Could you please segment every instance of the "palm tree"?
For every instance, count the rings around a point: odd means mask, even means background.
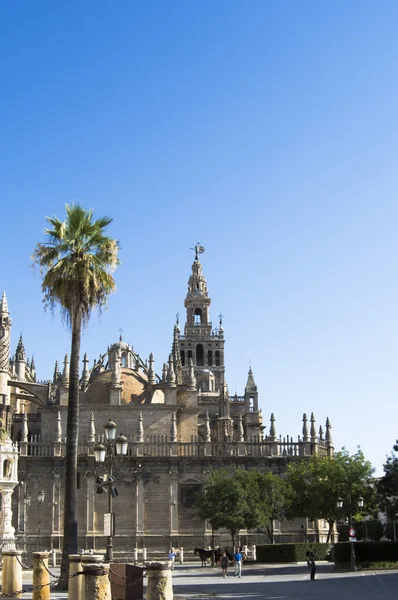
[[[112,218],[104,217],[93,220],[94,211],[83,209],[80,205],[66,205],[66,217],[63,222],[54,217],[45,217],[51,227],[44,230],[47,240],[37,244],[32,258],[35,266],[39,267],[42,277],[42,287],[45,305],[53,310],[58,304],[61,310],[61,314],[71,331],[70,378],[68,401],[65,471],[64,530],[61,570],[61,586],[66,586],[69,567],[68,554],[77,553],[77,445],[78,441],[80,345],[82,328],[88,321],[93,309],[105,307],[108,295],[116,290],[115,281],[112,274],[119,263],[118,257],[119,245],[117,241],[105,235],[105,230],[112,222]]]

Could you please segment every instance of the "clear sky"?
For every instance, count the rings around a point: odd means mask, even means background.
[[[385,1],[167,1],[26,1],[0,3],[0,141],[1,257],[0,286],[6,290],[13,321],[13,351],[22,331],[28,356],[34,354],[39,378],[51,378],[55,361],[69,351],[69,335],[57,316],[42,312],[40,278],[30,270],[30,256],[37,242],[43,241],[44,215],[64,216],[65,203],[77,202],[115,219],[110,232],[120,240],[122,266],[116,273],[118,289],[101,318],[94,315],[81,343],[91,361],[122,333],[144,358],[153,350],[157,373],[170,350],[175,313],[184,314],[183,304],[193,255],[189,248],[199,241],[207,248],[202,260],[212,300],[211,315],[214,323],[220,310],[224,315],[227,374],[230,392],[243,393],[250,360],[259,390],[265,425],[274,411],[278,435],[301,435],[302,414],[314,412],[318,427],[330,417],[335,448],[360,446],[379,472],[398,435],[397,339],[398,121],[398,3]]]

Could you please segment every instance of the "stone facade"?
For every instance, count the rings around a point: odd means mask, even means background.
[[[302,434],[296,439],[276,435],[275,416],[271,414],[269,433],[265,436],[257,389],[251,367],[243,396],[230,396],[225,378],[224,348],[225,342],[222,314],[216,328],[210,321],[210,297],[199,257],[202,247],[196,246],[185,302],[186,315],[184,331],[180,330],[179,315],[174,326],[170,356],[163,365],[161,374],[156,373],[152,353],[146,361],[121,337],[96,359],[91,366],[84,354],[81,380],[78,476],[78,522],[79,548],[101,550],[105,549],[104,516],[108,509],[108,493],[97,493],[97,477],[107,469],[95,463],[93,447],[104,439],[104,425],[111,417],[128,440],[127,456],[114,458],[113,475],[119,495],[112,503],[115,516],[114,554],[145,548],[150,552],[164,553],[170,546],[190,548],[209,545],[212,530],[195,515],[194,498],[212,468],[255,467],[262,471],[270,470],[283,476],[288,462],[302,460],[313,454],[333,455],[330,423],[327,419],[325,436],[322,429],[316,430],[314,416],[303,416]],[[62,544],[63,477],[69,380],[69,357],[65,355],[61,369],[56,361],[53,381],[37,382],[34,361],[27,359],[21,335],[15,356],[9,358],[11,321],[4,293],[0,313],[0,417],[3,427],[10,429],[13,441],[19,442],[19,484],[13,495],[14,527],[26,549],[34,550],[60,548]],[[276,537],[283,541],[314,536],[315,524],[303,522],[275,524]],[[241,544],[258,543],[262,537],[253,532],[241,532]],[[217,532],[216,543],[229,545],[229,533]],[[38,502],[39,492],[44,492],[44,501]],[[28,507],[25,500],[28,495],[32,499]]]

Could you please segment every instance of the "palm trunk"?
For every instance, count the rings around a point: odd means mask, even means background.
[[[60,582],[58,586],[62,589],[67,588],[69,572],[69,554],[77,554],[77,457],[79,406],[79,376],[80,350],[82,319],[80,307],[72,317],[72,337],[71,346],[70,379],[68,399],[67,431],[66,440],[65,473],[64,519],[63,547]]]

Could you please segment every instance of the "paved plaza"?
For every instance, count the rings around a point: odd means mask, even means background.
[[[223,579],[218,568],[207,567],[202,568],[195,564],[177,565],[173,573],[173,587],[175,600],[253,600],[356,600],[387,600],[398,597],[398,571],[336,572],[329,563],[318,563],[316,580],[311,583],[306,565],[255,565],[245,566],[240,580],[233,577],[233,568],[230,568],[227,578]],[[32,571],[26,571],[23,575],[25,589],[32,585]],[[67,593],[51,591],[51,600],[67,600]],[[22,596],[26,599],[32,599],[32,592],[27,592]],[[60,569],[51,569],[57,575]]]

